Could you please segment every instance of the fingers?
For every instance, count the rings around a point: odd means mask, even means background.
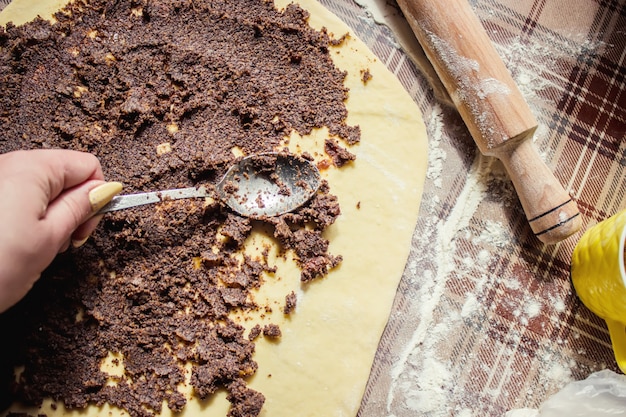
[[[95,215],[86,221],[78,227],[72,235],[71,240],[71,244],[74,248],[78,248],[84,244],[88,239],[96,228],[98,224],[103,217],[103,215]]]
[[[82,152],[67,150],[37,150],[28,152],[28,157],[32,158],[46,178],[49,202],[43,220],[51,232],[50,238],[54,246],[66,251],[72,235],[72,244],[77,247],[83,244],[96,227],[100,218],[92,219],[93,215],[103,206],[109,202],[113,196],[119,193],[122,187],[120,183],[105,183],[100,163],[94,155]]]
[[[122,190],[122,184],[118,182],[107,182],[91,180],[63,192],[49,205],[43,222],[50,230],[51,238],[60,249],[71,235],[73,244],[76,248],[84,243],[96,227],[101,216],[93,217],[97,212]]]
[[[41,202],[39,206],[34,208],[41,214],[45,213],[48,203],[52,201],[65,190],[91,180],[103,181],[104,179],[100,162],[94,155],[82,152],[56,149],[52,150],[25,150],[6,153],[0,155],[0,170],[3,186],[22,188],[22,194],[30,193]]]
[[[43,271],[60,251],[66,250],[74,239],[76,245],[87,238],[97,225],[100,216],[94,217],[97,211],[121,191],[122,185],[118,183],[105,183],[100,163],[96,157],[86,153],[64,150],[30,150],[0,154],[0,193],[3,197],[0,201],[1,226],[0,241],[0,312],[7,309],[25,295]]]
[[[64,191],[89,181],[96,180],[103,181],[104,179],[100,163],[96,156],[88,153],[66,150],[34,150],[33,153],[37,163],[44,171],[47,176],[49,182],[50,196],[50,201],[54,200],[58,196]]]

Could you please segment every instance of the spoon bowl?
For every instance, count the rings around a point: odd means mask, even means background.
[[[115,196],[99,213],[104,213],[169,200],[212,197],[222,202],[236,212],[246,217],[255,218],[273,217],[292,211],[306,203],[318,189],[321,183],[320,173],[314,163],[300,156],[283,153],[262,153],[248,156],[239,160],[232,165],[214,187],[194,187]]]

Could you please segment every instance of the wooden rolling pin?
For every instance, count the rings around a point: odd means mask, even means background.
[[[530,140],[537,127],[537,123],[530,109],[503,62],[497,53],[481,23],[466,0],[397,0],[399,5],[417,38],[447,90],[480,150],[483,154],[496,157],[502,161],[513,183],[533,232],[542,241],[549,244],[556,243],[578,231],[581,225],[581,218],[576,204],[541,159]]]

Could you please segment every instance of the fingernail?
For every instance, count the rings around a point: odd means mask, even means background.
[[[73,239],[71,243],[73,248],[78,248],[85,244],[87,240],[88,240],[90,236],[88,234],[88,236],[82,239],[74,240]]]
[[[91,205],[93,213],[96,213],[101,209],[107,204],[109,203],[114,196],[120,193],[123,187],[123,184],[119,182],[107,182],[93,189],[89,193],[89,198]]]

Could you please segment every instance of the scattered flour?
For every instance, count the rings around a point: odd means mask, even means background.
[[[472,410],[468,409],[461,409],[456,415],[456,417],[472,417],[473,415],[473,414]]]
[[[571,369],[567,366],[554,361],[550,366],[545,376],[550,379],[554,381],[571,381],[572,379]]]
[[[474,261],[477,265],[483,267],[487,266],[490,261],[492,257],[491,253],[487,250],[483,249],[478,252],[477,257]]]
[[[485,243],[498,248],[503,248],[508,245],[510,245],[512,240],[508,230],[502,223],[490,220],[485,220],[481,234],[474,239],[474,243],[477,244]]]
[[[562,298],[551,295],[549,295],[548,298],[552,307],[554,308],[557,313],[564,313],[566,310],[566,305],[563,299]]]
[[[426,215],[420,220],[426,223],[425,234],[413,236],[420,248],[428,248],[410,260],[408,265],[409,281],[418,291],[411,316],[419,319],[408,342],[395,360],[390,370],[391,382],[386,401],[386,415],[393,417],[395,411],[416,415],[437,417],[442,416],[467,417],[481,415],[468,408],[457,409],[452,399],[464,394],[457,391],[457,382],[465,370],[454,367],[441,351],[441,344],[462,329],[465,321],[474,319],[485,310],[480,296],[499,282],[510,290],[522,290],[520,282],[513,277],[502,278],[489,273],[487,267],[491,261],[492,253],[515,244],[515,238],[507,227],[498,221],[484,219],[478,232],[470,226],[480,205],[491,191],[490,184],[503,178],[501,163],[496,160],[477,153],[457,202],[446,218],[440,220],[441,202],[438,196],[423,202]],[[495,400],[500,397],[504,384],[518,372],[511,367],[509,358],[515,357],[523,339],[526,326],[543,311],[542,301],[528,295],[518,301],[512,298],[510,308],[518,322],[507,336],[508,344],[494,347],[500,351],[498,361],[504,365],[505,377],[486,366],[485,370],[498,384],[491,386],[487,385],[482,394]],[[546,365],[537,370],[540,385],[557,389],[571,379],[572,364],[560,357],[551,356],[538,358]],[[465,278],[473,280],[474,290],[465,294],[463,304],[457,308],[435,313],[440,305],[450,276],[467,271]],[[443,108],[435,106],[427,120],[431,139],[431,149],[438,150],[445,135],[449,134],[443,125]],[[440,189],[446,155],[442,152],[429,166],[429,180]],[[478,253],[462,256],[460,265],[454,261],[462,251],[458,246],[460,237],[479,248]],[[565,310],[564,301],[553,300],[549,303],[555,308]],[[476,274],[476,267],[485,269],[484,273]],[[429,270],[421,270],[422,265],[431,265]]]
[[[478,154],[456,203],[445,219],[440,219],[442,199],[435,193],[422,203],[422,234],[413,236],[419,248],[426,248],[408,261],[406,278],[416,291],[415,300],[410,307],[416,324],[408,342],[402,348],[390,369],[391,383],[387,396],[385,415],[394,417],[396,411],[402,415],[469,417],[485,415],[477,411],[451,404],[453,398],[463,394],[455,391],[456,382],[465,370],[453,368],[438,348],[468,320],[476,317],[484,308],[481,295],[497,284],[512,292],[524,291],[519,281],[512,277],[493,276],[488,269],[494,251],[510,248],[516,241],[509,228],[498,221],[481,219],[480,232],[470,226],[484,197],[503,204],[519,204],[512,186],[501,187],[499,183],[509,183],[507,174],[499,161]],[[577,43],[574,35],[569,41],[561,39],[542,39],[535,45],[520,37],[495,46],[512,73],[514,80],[536,115],[541,116],[550,97],[549,92],[566,82],[553,62],[595,52],[604,45],[583,39]],[[442,144],[451,133],[451,128],[444,123],[447,102],[437,93],[439,82],[425,63],[423,52],[394,2],[379,0],[353,0],[366,10],[369,18],[379,24],[387,25],[396,35],[396,41],[429,79],[441,104],[434,104],[425,114],[429,143],[429,162],[427,177],[431,185],[442,190],[449,161]],[[485,364],[484,372],[500,384],[486,385],[482,394],[498,400],[507,379],[522,371],[511,368],[509,361],[523,342],[527,325],[541,315],[543,308],[551,308],[560,314],[568,310],[562,296],[549,296],[545,301],[528,295],[518,300],[510,299],[510,311],[515,318],[507,337],[508,343],[494,345],[501,356],[498,360],[505,365],[506,379]],[[548,387],[559,388],[572,379],[573,363],[553,352],[567,340],[555,340],[553,345],[536,351],[539,367],[536,371],[539,385],[527,388],[529,398]],[[459,309],[439,309],[449,280],[458,273],[474,282],[474,291],[466,293]],[[508,93],[502,85],[485,80],[474,88],[479,95]],[[479,249],[478,253],[465,253],[458,246],[460,236]],[[465,69],[476,70],[476,63],[454,57],[457,65],[464,65]],[[546,128],[541,123],[535,137],[542,138],[549,136]],[[445,44],[439,41],[438,46],[445,49]],[[477,273],[477,267],[485,271]]]
[[[525,312],[527,319],[531,319],[536,317],[541,313],[542,305],[538,300],[532,299],[525,304],[524,309],[524,314]]]
[[[518,36],[503,44],[493,43],[499,54],[509,69],[519,89],[536,116],[543,115],[543,106],[550,95],[546,93],[551,89],[559,90],[563,85],[567,85],[567,81],[564,76],[562,67],[558,65],[559,57],[573,57],[594,56],[610,45],[597,41],[591,41],[584,35],[570,35],[568,41],[545,32],[541,41],[533,41]],[[548,126],[540,123],[535,134],[535,138],[543,138],[549,134]]]
[[[509,289],[512,290],[520,290],[521,288],[521,284],[519,280],[515,279],[507,279],[503,281],[505,286]]]
[[[433,181],[433,184],[440,189],[442,185],[442,178],[441,176],[445,162],[447,158],[447,153],[440,147],[441,141],[444,136],[443,109],[436,103],[431,110],[430,117],[427,118],[426,123],[427,131],[429,139],[429,153],[427,174],[427,178]]]
[[[467,318],[473,315],[478,310],[479,304],[479,303],[475,295],[471,293],[469,293],[463,306],[461,311],[461,315],[463,318]]]
[[[487,249],[482,249],[476,254],[469,254],[463,258],[461,266],[464,271],[475,271],[477,266],[478,267],[483,269],[488,267],[493,258],[491,253]]]
[[[391,369],[392,380],[387,401],[387,411],[391,413],[392,405],[399,401],[412,412],[427,415],[434,412],[441,413],[447,411],[449,394],[453,388],[456,378],[449,368],[446,359],[438,357],[437,345],[460,323],[463,313],[450,313],[443,321],[434,319],[434,312],[445,290],[447,277],[456,269],[452,260],[457,249],[455,237],[468,226],[487,190],[484,179],[493,160],[478,154],[459,199],[466,204],[456,204],[447,219],[439,219],[434,216],[430,220],[433,224],[434,236],[426,234],[420,237],[430,250],[419,255],[410,261],[409,269],[417,272],[417,265],[429,259],[438,259],[437,269],[422,274],[421,286],[419,290],[416,315],[419,319],[419,323],[404,351]],[[477,304],[470,301],[466,303],[465,314],[470,314]]]

